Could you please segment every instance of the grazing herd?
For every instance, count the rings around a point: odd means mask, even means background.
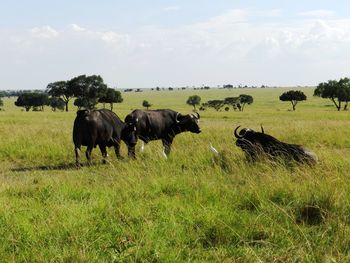
[[[107,153],[107,147],[114,147],[117,158],[121,158],[120,151],[120,144],[122,140],[128,146],[128,156],[134,160],[136,157],[135,148],[138,138],[146,143],[155,140],[162,140],[165,156],[169,155],[172,143],[176,135],[187,131],[199,134],[201,130],[198,124],[200,117],[199,113],[183,115],[180,113],[169,109],[159,110],[135,110],[126,116],[124,122],[112,111],[105,109],[97,110],[79,110],[74,122],[73,133],[73,141],[75,146],[76,166],[80,168],[80,156],[81,146],[87,146],[86,157],[89,163],[91,163],[91,152],[98,144],[105,164]],[[284,143],[280,141],[264,132],[263,127],[261,133],[248,128],[244,128],[237,132],[240,127],[239,125],[234,131],[234,136],[237,138],[236,145],[242,149],[249,161],[255,161],[263,156],[275,160],[281,159],[289,161],[290,160],[311,165],[317,163],[317,156],[310,150],[300,145]]]

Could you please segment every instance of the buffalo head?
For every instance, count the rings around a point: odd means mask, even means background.
[[[183,115],[179,113],[177,113],[176,118],[176,123],[178,124],[182,131],[189,131],[195,133],[200,133],[201,131],[201,130],[198,124],[200,117],[199,113],[196,112],[196,115],[193,114]]]
[[[242,150],[247,150],[253,147],[258,145],[260,140],[261,140],[261,137],[264,136],[264,131],[262,125],[261,128],[262,132],[257,132],[253,130],[248,128],[244,128],[239,131],[239,133],[237,133],[237,131],[240,127],[239,125],[234,131],[234,135],[237,139],[236,144],[238,147],[242,148]]]
[[[129,146],[127,147],[132,147],[136,145],[137,141],[136,126],[136,122],[128,122],[127,124],[126,122],[123,130],[122,133],[122,138],[124,142]]]

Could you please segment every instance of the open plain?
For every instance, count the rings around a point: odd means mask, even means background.
[[[72,130],[76,109],[71,103],[69,112],[52,112],[48,106],[43,112],[25,112],[14,105],[15,98],[4,98],[4,111],[0,111],[0,254],[3,262],[231,262],[349,262],[350,256],[350,115],[348,111],[337,111],[330,100],[313,97],[313,88],[302,88],[309,99],[298,104],[295,112],[289,110],[292,106],[287,102],[282,102],[277,98],[288,89],[276,88],[260,89],[231,89],[153,91],[122,93],[124,101],[114,106],[114,111],[123,119],[132,109],[141,108],[142,100],[148,100],[152,105],[151,109],[170,108],[185,114],[193,109],[185,102],[190,95],[198,94],[204,101],[247,94],[254,96],[254,104],[246,106],[243,112],[206,110],[200,111],[202,134],[182,133],[175,138],[170,158],[163,159],[161,142],[150,142],[140,154],[140,142],[137,146],[137,160],[128,160],[126,145],[122,145],[123,160],[116,160],[113,150],[109,148],[109,161],[105,166],[98,148],[93,150],[93,165],[89,166],[82,154],[83,167],[77,171],[74,165]],[[314,167],[281,164],[263,160],[254,164],[247,162],[243,153],[235,144],[233,129],[239,125],[259,130],[262,123],[266,132],[283,141],[305,145],[318,155],[319,162]],[[216,156],[209,148],[210,143],[220,152]]]

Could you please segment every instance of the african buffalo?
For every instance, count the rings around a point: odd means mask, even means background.
[[[273,159],[283,158],[285,160],[293,160],[297,162],[311,164],[315,164],[317,161],[317,157],[315,153],[301,145],[292,144],[284,143],[269,135],[264,133],[263,127],[261,127],[262,132],[256,132],[253,130],[248,128],[244,128],[240,130],[239,135],[237,132],[240,126],[238,126],[234,131],[234,136],[237,138],[236,145],[242,149],[245,153],[248,159],[253,161],[258,159],[261,154]]]
[[[79,110],[74,122],[73,135],[73,141],[75,146],[76,164],[79,168],[80,150],[81,146],[87,146],[86,157],[89,163],[91,162],[91,150],[98,145],[102,154],[104,163],[106,162],[107,152],[106,147],[114,146],[117,158],[121,158],[120,151],[120,143],[122,139],[128,147],[129,156],[132,156],[130,151],[135,145],[137,140],[135,134],[135,127],[126,124],[112,111],[105,109],[101,109],[99,110]]]
[[[162,140],[164,148],[164,152],[165,156],[169,155],[171,149],[171,145],[175,136],[180,133],[184,132],[189,131],[193,133],[200,133],[201,131],[198,125],[198,121],[200,117],[199,113],[194,114],[182,115],[181,113],[168,109],[164,109],[160,110],[135,110],[126,116],[125,121],[127,123],[130,125],[135,125],[136,129],[136,136],[146,143],[153,140]],[[135,148],[133,148],[132,153],[135,157]]]

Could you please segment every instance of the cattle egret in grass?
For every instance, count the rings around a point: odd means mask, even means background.
[[[210,142],[209,148],[214,154],[218,155],[220,153],[217,151],[218,150],[214,148]]]
[[[140,150],[142,154],[144,152],[144,148],[145,148],[144,142],[142,142]]]

